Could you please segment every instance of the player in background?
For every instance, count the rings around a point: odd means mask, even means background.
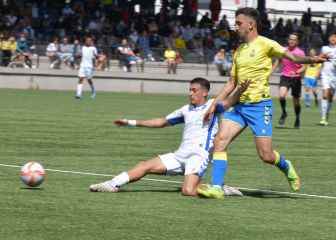
[[[195,78],[190,82],[189,95],[189,104],[183,106],[165,117],[146,120],[133,120],[121,119],[114,121],[117,126],[126,126],[156,128],[161,128],[178,124],[184,124],[181,146],[175,152],[160,155],[149,160],[138,163],[135,167],[128,171],[122,172],[111,180],[96,184],[90,186],[90,191],[97,192],[118,192],[120,187],[128,183],[138,181],[147,174],[170,174],[175,175],[177,174],[185,176],[182,188],[182,194],[188,196],[197,196],[196,188],[200,182],[209,162],[209,154],[212,150],[214,137],[217,131],[218,125],[218,120],[216,115],[211,122],[203,124],[204,115],[213,102],[213,99],[208,100],[208,95],[210,87],[210,82],[203,78]],[[221,112],[235,104],[242,92],[247,88],[248,82],[246,82],[236,88],[231,96],[225,99],[217,105],[217,111]],[[227,195],[242,195],[238,190],[228,186],[223,188]]]
[[[96,94],[95,88],[92,80],[94,71],[95,61],[98,55],[96,47],[94,46],[92,37],[86,37],[85,40],[85,44],[82,48],[82,57],[78,74],[79,78],[79,80],[77,86],[76,94],[75,98],[77,99],[81,99],[82,98],[82,94],[83,86],[84,79],[87,79],[91,89],[91,98],[95,98]]]
[[[315,105],[318,106],[317,82],[317,81],[320,75],[320,72],[322,65],[321,63],[313,63],[311,64],[307,64],[304,76],[304,102],[306,107],[310,107],[311,105],[311,94],[313,94],[314,98]],[[309,56],[313,57],[317,55],[317,53],[315,49],[310,49],[309,52]]]
[[[305,65],[297,63],[291,60],[286,58],[282,58],[281,61],[277,60],[272,68],[275,69],[280,62],[281,68],[281,72],[279,94],[279,99],[282,112],[281,116],[279,120],[279,125],[283,126],[287,117],[286,104],[286,98],[290,89],[293,99],[293,104],[296,117],[294,127],[299,129],[300,125],[300,115],[301,109],[300,100],[302,84],[301,79],[301,75],[305,69]],[[291,33],[288,38],[288,46],[284,49],[288,52],[293,55],[300,56],[305,56],[304,51],[298,47],[299,43],[299,36],[295,33]]]
[[[234,56],[230,79],[225,85],[205,115],[205,121],[208,121],[215,112],[217,103],[231,94],[236,85],[248,80],[251,82],[245,92],[241,96],[239,102],[230,110],[224,112],[224,116],[220,123],[220,126],[214,142],[214,147],[211,184],[202,184],[197,188],[197,192],[204,197],[222,199],[225,197],[222,188],[228,164],[227,149],[230,144],[248,125],[255,136],[254,140],[259,157],[266,163],[276,166],[286,177],[292,190],[297,192],[300,188],[300,179],[291,162],[278,152],[273,149],[272,144],[272,100],[270,95],[269,78],[272,72],[272,57],[279,58],[285,57],[296,63],[307,63],[322,62],[326,60],[324,57],[309,57],[297,56],[287,51],[276,42],[265,37],[259,36],[257,28],[257,23],[259,20],[259,14],[257,10],[253,8],[241,8],[236,11],[236,30],[242,42],[236,51]]]
[[[330,110],[331,110],[333,98],[335,92],[336,86],[336,33],[332,33],[329,37],[329,46],[322,46],[321,53],[328,56],[332,61],[324,62],[323,64],[321,72],[322,93],[321,108],[321,118],[320,125],[327,126],[328,124],[328,119]]]

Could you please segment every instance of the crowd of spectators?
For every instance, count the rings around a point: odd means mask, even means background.
[[[0,59],[2,65],[7,65],[19,53],[23,53],[27,66],[29,66],[29,55],[31,46],[47,46],[38,53],[47,55],[50,60],[50,67],[55,68],[59,67],[61,63],[71,67],[76,67],[80,54],[80,40],[87,35],[93,36],[100,55],[101,62],[100,69],[106,69],[106,59],[113,57],[119,57],[125,71],[129,71],[130,65],[138,63],[141,67],[141,61],[165,60],[164,53],[168,46],[181,55],[184,60],[188,55],[200,62],[212,62],[217,52],[221,49],[225,51],[225,56],[230,58],[233,50],[238,44],[237,37],[230,25],[225,15],[217,21],[208,13],[204,14],[197,22],[197,7],[194,0],[171,0],[163,1],[159,14],[154,14],[154,1],[132,1],[141,5],[140,11],[136,12],[132,3],[125,0],[82,0],[51,1],[45,0],[25,0],[13,1],[7,0],[7,5],[0,6]],[[312,21],[312,16],[309,9],[300,19],[286,20],[280,19],[272,25],[266,14],[262,14],[262,20],[260,26],[262,35],[275,39],[282,44],[286,43],[287,35],[292,32],[299,32],[303,49],[308,49],[312,47],[318,48],[326,42],[328,34],[336,29],[334,21],[327,21],[326,28],[322,28],[322,22]],[[125,39],[134,57],[125,58],[121,50],[122,44]],[[178,8],[183,3],[183,12],[179,13]],[[22,49],[18,48],[20,40],[24,42]],[[13,42],[17,42],[15,48]]]

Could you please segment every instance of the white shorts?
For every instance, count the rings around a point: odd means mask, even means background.
[[[336,76],[324,75],[322,75],[321,78],[322,89],[336,89]]]
[[[192,150],[188,149],[180,149],[176,151],[177,152],[164,154],[159,156],[162,162],[165,166],[167,170],[167,175],[185,175],[196,174],[201,177],[203,176],[205,172],[208,165],[209,159],[209,153],[203,149]]]
[[[87,79],[92,79],[94,70],[92,69],[94,68],[88,67],[80,67],[78,74],[78,76],[82,78],[83,77]]]

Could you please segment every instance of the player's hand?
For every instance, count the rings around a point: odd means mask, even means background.
[[[209,122],[215,112],[216,108],[216,103],[213,103],[210,107],[205,114],[203,118],[203,123],[205,123]]]
[[[126,119],[117,119],[119,120],[115,120],[114,123],[115,125],[120,126],[128,126],[128,120]]]
[[[326,61],[330,61],[329,60],[330,57],[326,54],[319,54],[321,55],[311,57],[312,61],[315,63],[322,63]]]

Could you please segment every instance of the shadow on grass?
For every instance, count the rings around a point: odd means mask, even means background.
[[[181,192],[181,189],[155,189],[145,188],[147,189],[143,188],[145,189],[122,189],[118,192],[121,193],[129,193],[146,192],[152,192],[169,193],[176,193]]]
[[[280,126],[276,126],[273,128],[287,130],[291,130],[295,129],[296,130],[300,130],[300,128],[290,127]]]
[[[23,190],[34,191],[41,191],[44,189],[41,187],[22,187],[19,189]]]
[[[259,190],[240,190],[244,195],[245,196],[259,198],[272,198],[272,199],[276,198],[280,198],[297,199],[302,199],[303,197],[291,195],[283,193],[277,193],[265,191]]]

